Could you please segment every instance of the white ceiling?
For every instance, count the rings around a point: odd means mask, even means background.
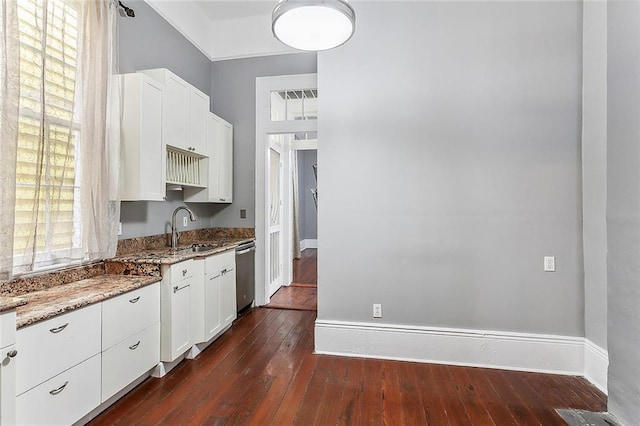
[[[144,0],[210,59],[214,61],[218,60],[291,53],[296,51],[275,40],[271,32],[271,13],[278,0]]]
[[[194,3],[196,3],[210,20],[214,21],[231,19],[244,18],[254,16],[271,14],[274,7],[277,2],[270,0],[255,0],[251,1],[233,0],[195,0]]]

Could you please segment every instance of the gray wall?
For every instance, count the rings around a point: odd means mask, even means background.
[[[584,336],[580,150],[582,15],[581,2],[409,2],[400,4],[364,2],[358,4],[358,30],[346,46],[318,54],[319,104],[320,113],[318,162],[322,165],[319,187],[319,320],[371,321],[371,303],[382,303],[385,323],[545,333]],[[556,255],[557,273],[543,272],[543,255]]]
[[[212,88],[212,111],[234,125],[234,167],[233,204],[220,209],[213,219],[216,226],[233,227],[255,227],[255,96],[255,77],[316,73],[316,53],[294,54],[231,60],[213,62],[210,76]],[[240,219],[240,209],[247,209],[247,219]]]
[[[606,225],[607,147],[606,143],[607,121],[607,89],[606,85],[607,73],[607,3],[598,1],[586,1],[583,6],[583,95],[582,106],[583,110],[582,163],[584,283],[585,289],[585,337],[606,350],[607,346],[607,266],[606,262],[607,250]]]
[[[119,18],[119,49],[120,73],[128,73],[143,69],[160,68],[167,68],[206,94],[211,95],[211,80],[210,75],[211,61],[144,1],[140,0],[130,0],[124,3],[135,10],[135,18]]]
[[[150,68],[167,68],[207,94],[211,95],[211,61],[143,1],[128,1],[127,5],[135,10],[135,18],[119,18],[119,50],[120,72],[127,73]],[[173,191],[167,193],[167,202],[121,202],[121,220],[123,224],[123,234],[118,238],[128,238],[159,234],[167,232],[167,225],[170,221],[173,210],[183,204],[181,192]],[[187,228],[179,227],[180,230],[209,227],[213,225],[212,217],[221,207],[207,204],[189,203],[188,205],[197,216],[197,222],[190,222]]]
[[[309,239],[317,239],[317,213],[313,199],[311,189],[317,188],[316,180],[313,171],[312,166],[317,163],[317,150],[301,150],[297,152],[298,158],[298,171],[299,183],[298,187],[299,191],[300,217],[300,240]]]
[[[635,426],[640,418],[640,303],[640,122],[640,81],[638,77],[640,71],[640,1],[608,1],[608,70],[607,189],[608,288],[608,330],[609,372],[608,381],[609,411],[626,424]]]

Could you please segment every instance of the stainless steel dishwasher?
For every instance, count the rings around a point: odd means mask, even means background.
[[[236,291],[237,311],[239,312],[251,305],[255,297],[255,243],[252,241],[239,245],[236,249]]]

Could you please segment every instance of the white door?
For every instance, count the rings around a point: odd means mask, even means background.
[[[268,181],[269,212],[268,216],[269,220],[268,241],[268,269],[269,287],[268,296],[273,295],[283,284],[283,216],[282,208],[283,204],[282,200],[283,190],[283,164],[282,157],[283,147],[281,135],[270,135],[269,140]]]

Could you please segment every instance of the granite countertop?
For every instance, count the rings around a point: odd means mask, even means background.
[[[106,274],[52,287],[46,290],[38,291],[25,294],[17,298],[5,298],[9,299],[20,299],[20,304],[16,306],[17,322],[18,329],[91,304],[97,303],[112,297],[158,282],[160,278],[152,276],[130,276]]]
[[[179,246],[175,251],[168,247],[160,249],[152,249],[120,256],[108,260],[107,263],[129,263],[146,264],[169,265],[190,259],[206,257],[233,249],[246,242],[254,241],[254,238],[240,238],[236,239],[232,239],[209,241],[196,241],[189,245]],[[204,251],[196,252],[191,251],[192,245],[203,245],[211,248]]]
[[[9,310],[14,309],[27,303],[26,299],[23,297],[0,297],[0,312]]]

